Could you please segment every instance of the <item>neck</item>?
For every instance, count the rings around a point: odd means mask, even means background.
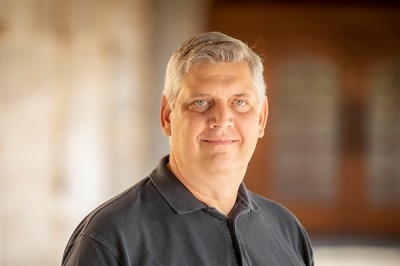
[[[245,171],[237,171],[220,174],[210,173],[201,169],[191,166],[186,168],[184,167],[180,167],[171,153],[170,160],[167,166],[172,172],[189,191],[200,201],[211,207],[215,208],[223,214],[228,216],[232,209],[236,201],[239,187],[243,179]]]

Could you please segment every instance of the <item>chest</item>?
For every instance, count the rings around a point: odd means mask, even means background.
[[[234,221],[217,217],[202,210],[198,212],[188,214],[147,220],[145,226],[139,226],[133,235],[123,241],[126,245],[124,249],[126,253],[124,255],[129,265],[303,265],[290,241],[284,238],[269,225],[248,214],[243,215]]]

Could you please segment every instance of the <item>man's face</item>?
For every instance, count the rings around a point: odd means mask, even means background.
[[[266,98],[259,104],[255,88],[252,81],[252,75],[247,62],[240,62],[236,63],[203,63],[195,67],[182,79],[181,86],[174,108],[172,110],[164,97],[161,110],[161,122],[164,134],[171,137],[171,155],[176,161],[178,167],[183,166],[199,167],[216,173],[233,170],[238,168],[245,169],[254,151],[258,138],[263,136],[267,118],[267,105]]]

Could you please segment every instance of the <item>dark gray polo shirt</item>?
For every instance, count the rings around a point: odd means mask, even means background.
[[[216,210],[197,200],[170,171],[166,166],[169,156],[163,158],[158,166],[148,177],[118,196],[100,206],[86,217],[76,229],[66,247],[62,261],[62,265],[175,265],[278,265],[282,266],[299,265],[313,265],[313,257],[311,245],[305,231],[296,218],[286,209],[280,205],[248,191],[242,183],[240,187],[236,204],[228,218]]]

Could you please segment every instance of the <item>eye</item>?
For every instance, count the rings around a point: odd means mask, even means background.
[[[251,106],[248,100],[246,99],[234,99],[232,102],[232,108],[239,113],[243,113],[248,112],[251,108]]]
[[[206,100],[194,100],[189,106],[189,110],[191,110],[197,112],[203,112],[207,111],[210,107],[210,102]]]
[[[236,101],[235,99],[235,104],[239,106],[242,106],[246,104],[246,102],[244,100],[238,99]]]
[[[197,106],[202,106],[206,105],[207,102],[204,100],[196,100],[193,104]]]

